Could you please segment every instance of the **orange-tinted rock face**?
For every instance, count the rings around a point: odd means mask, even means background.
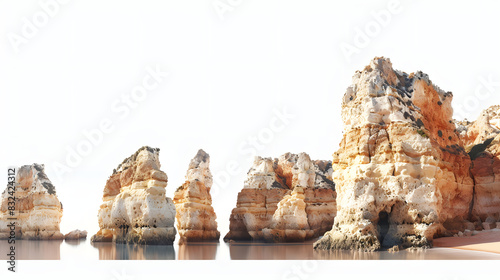
[[[250,239],[260,240],[264,240],[262,229],[267,228],[271,224],[273,215],[277,208],[277,205],[284,196],[291,191],[287,189],[276,188],[272,189],[242,189],[238,195],[237,204],[236,208],[233,209],[230,218],[230,230],[224,239],[225,241],[234,240],[252,240]]]
[[[59,225],[62,217],[62,205],[59,201],[56,194],[55,188],[44,172],[44,165],[37,164],[23,166],[17,169],[15,180],[17,184],[14,196],[16,199],[14,216],[11,216],[8,208],[9,196],[8,188],[2,193],[0,211],[0,239],[4,239],[9,238],[10,234],[8,225],[11,221],[9,217],[16,217],[16,238],[21,239],[44,240],[59,239],[63,239],[64,235],[60,231]]]
[[[463,142],[464,147],[468,151],[472,161],[471,173],[474,179],[475,184],[474,189],[474,200],[471,209],[470,220],[477,223],[485,229],[496,228],[496,222],[500,221],[500,106],[493,106],[484,110],[476,121],[472,122],[458,122],[458,128],[459,134]]]
[[[351,85],[344,96],[342,104],[342,114],[345,132],[338,151],[334,154],[333,165],[337,194],[337,213],[333,229],[315,244],[315,248],[326,249],[351,249],[374,250],[384,247],[401,246],[428,246],[432,244],[432,239],[446,230],[461,226],[468,217],[473,194],[473,181],[470,175],[470,158],[463,148],[452,120],[451,93],[443,91],[431,83],[427,75],[420,72],[410,75],[393,69],[389,59],[375,58],[364,70],[355,74]]]
[[[220,233],[217,229],[216,215],[212,206],[212,201],[210,191],[212,184],[212,176],[209,169],[210,159],[209,155],[202,150],[199,150],[196,156],[191,160],[184,184],[176,190],[173,200],[175,204],[176,210],[177,228],[182,242],[199,241],[218,241],[220,237]]]
[[[253,165],[249,172],[244,187],[238,195],[236,208],[232,211],[230,218],[230,231],[223,240],[262,240],[274,242],[303,241],[320,235],[331,228],[336,211],[335,196],[335,188],[330,176],[332,170],[329,162],[323,161],[311,161],[308,155],[303,153],[298,155],[287,153],[276,159],[256,157]]]
[[[172,244],[176,233],[174,226],[175,208],[171,199],[165,196],[165,189],[168,179],[166,174],[160,170],[159,155],[159,150],[148,147],[142,147],[133,155],[122,162],[109,178],[104,188],[103,195],[103,202],[98,213],[98,218],[100,229],[92,238],[92,242],[108,242],[113,241],[121,243],[162,244]]]

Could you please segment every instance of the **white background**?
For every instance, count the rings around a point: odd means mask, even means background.
[[[409,73],[422,69],[434,83],[454,95],[453,106],[466,108],[455,117],[475,119],[481,110],[500,102],[500,85],[490,81],[500,81],[499,3],[494,1],[397,1],[393,10],[388,8],[391,1],[236,1],[67,1],[41,25],[44,1],[5,1],[0,1],[0,165],[0,182],[6,182],[7,167],[43,162],[65,208],[60,230],[65,233],[76,228],[88,230],[90,236],[98,230],[97,214],[106,180],[116,166],[143,145],[161,148],[160,161],[169,178],[166,195],[172,197],[174,190],[182,184],[190,160],[200,147],[211,155],[211,167],[216,183],[213,203],[222,236],[228,232],[229,216],[253,159],[250,150],[267,157],[277,157],[286,152],[308,152],[313,159],[330,159],[342,136],[340,102],[354,72],[362,69],[376,56],[390,57],[394,67]],[[148,74],[147,68],[157,68],[169,74],[125,115],[114,110],[114,106],[124,106],[122,96],[129,96]],[[67,163],[68,153],[87,141],[84,132],[96,130],[104,119],[112,122],[113,130],[103,136],[79,162],[63,173],[54,166]],[[278,130],[272,124],[278,110],[294,116]],[[28,21],[37,24],[35,32],[22,35]],[[357,52],[348,56],[341,49],[349,44]],[[227,164],[238,166],[235,172],[228,171]],[[254,136],[259,144],[252,148],[250,141]],[[377,14],[391,15],[377,21]],[[230,8],[224,12],[214,6]],[[484,86],[484,80],[490,80],[488,88]]]

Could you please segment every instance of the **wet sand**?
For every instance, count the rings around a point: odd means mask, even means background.
[[[434,246],[437,247],[453,248],[458,249],[478,251],[494,253],[500,254],[500,229],[493,229],[495,230],[483,231],[479,232],[475,235],[471,236],[457,237],[447,237],[434,239]]]

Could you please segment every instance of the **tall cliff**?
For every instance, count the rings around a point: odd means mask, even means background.
[[[496,227],[496,222],[500,222],[500,106],[496,105],[484,110],[480,115],[476,121],[472,122],[463,121],[458,123],[457,128],[460,137],[466,150],[469,154],[472,161],[471,173],[475,182],[474,189],[473,201],[470,208],[470,220],[477,223],[479,228],[488,229]]]
[[[141,148],[134,154],[123,161],[108,179],[103,192],[103,202],[98,213],[98,219],[100,230],[91,238],[92,242],[108,242],[150,244],[172,244],[175,238],[176,231],[174,225],[175,207],[171,199],[165,196],[165,190],[168,180],[167,175],[160,169],[159,150],[146,146]]]
[[[199,150],[195,157],[191,161],[186,176],[186,182],[176,190],[173,199],[176,209],[177,228],[180,236],[181,242],[200,241],[218,241],[220,237],[220,233],[217,229],[216,215],[212,206],[212,201],[210,191],[213,181],[209,167],[210,161],[210,157],[204,150]]]
[[[279,242],[302,241],[319,236],[331,228],[336,211],[335,196],[335,187],[331,179],[331,163],[324,161],[312,161],[306,153],[296,154],[287,153],[276,159],[256,157],[247,177],[244,187],[238,195],[236,208],[232,211],[230,218],[230,231],[223,240],[260,240],[272,242]]]
[[[390,60],[385,58],[376,58],[362,71],[355,72],[353,83],[347,90],[343,98],[341,111],[345,132],[338,151],[334,155],[332,165],[334,170],[333,177],[337,192],[337,214],[332,230],[326,233],[313,247],[323,249],[352,249],[373,250],[396,245],[404,247],[431,245],[432,239],[450,229],[459,228],[469,215],[474,183],[470,174],[471,160],[462,145],[452,118],[451,92],[445,92],[431,82],[428,76],[421,72],[409,74],[393,69]]]
[[[60,231],[60,224],[63,212],[62,205],[57,197],[55,188],[44,172],[44,165],[36,163],[32,165],[24,165],[17,170],[15,181],[17,185],[14,193],[15,201],[15,215],[11,216],[8,209],[9,203],[9,194],[7,189],[2,193],[0,211],[0,239],[5,239],[10,237],[10,230],[8,226],[11,221],[7,218],[12,217],[16,218],[16,238],[38,240],[64,239],[64,235]]]

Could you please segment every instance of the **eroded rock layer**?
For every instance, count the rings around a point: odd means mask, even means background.
[[[159,150],[145,146],[141,148],[134,154],[122,162],[109,178],[104,188],[103,195],[103,202],[98,213],[98,220],[100,229],[92,238],[92,242],[107,242],[112,241],[120,243],[159,244],[172,244],[175,238],[176,231],[174,227],[175,207],[171,199],[165,196],[165,190],[168,180],[166,173],[160,170]]]
[[[15,238],[20,239],[45,240],[58,239],[64,239],[64,235],[60,231],[60,224],[63,212],[62,205],[57,197],[55,188],[44,172],[44,165],[40,164],[24,165],[18,169],[15,177],[16,187],[14,193],[10,193],[8,188],[2,193],[0,213],[0,239],[5,239],[10,237],[10,223],[14,221],[8,218],[15,218]],[[15,196],[15,206],[11,202],[14,201],[8,197]],[[9,205],[15,207],[12,213],[9,209]]]
[[[463,121],[457,124],[457,129],[464,146],[472,161],[471,173],[475,181],[474,189],[473,202],[470,209],[470,220],[478,224],[479,228],[488,229],[496,227],[496,222],[500,222],[500,106],[496,105],[484,110],[476,121],[472,122]]]
[[[273,242],[303,241],[319,236],[331,228],[336,211],[335,192],[335,186],[331,179],[331,163],[326,161],[311,161],[308,155],[304,153],[298,154],[287,153],[276,159],[256,157],[247,177],[244,187],[238,195],[236,208],[232,211],[230,218],[230,232],[224,237],[224,241],[235,240],[261,240]]]
[[[186,176],[186,180],[184,184],[175,191],[173,202],[174,201],[176,209],[177,228],[182,242],[199,241],[218,241],[220,237],[220,233],[217,229],[216,215],[212,206],[212,201],[210,191],[213,182],[211,173],[209,168],[210,158],[208,154],[202,150],[199,150],[195,157],[191,161]]]
[[[347,90],[342,101],[342,116],[345,132],[338,151],[334,154],[333,165],[337,194],[337,214],[332,230],[326,233],[314,246],[321,249],[351,249],[374,250],[384,247],[401,246],[431,246],[432,239],[450,229],[461,227],[468,216],[473,194],[473,181],[470,175],[471,160],[463,148],[452,119],[451,92],[446,92],[431,83],[427,75],[421,72],[409,74],[393,69],[389,59],[376,58],[362,71],[355,72],[353,83]]]

